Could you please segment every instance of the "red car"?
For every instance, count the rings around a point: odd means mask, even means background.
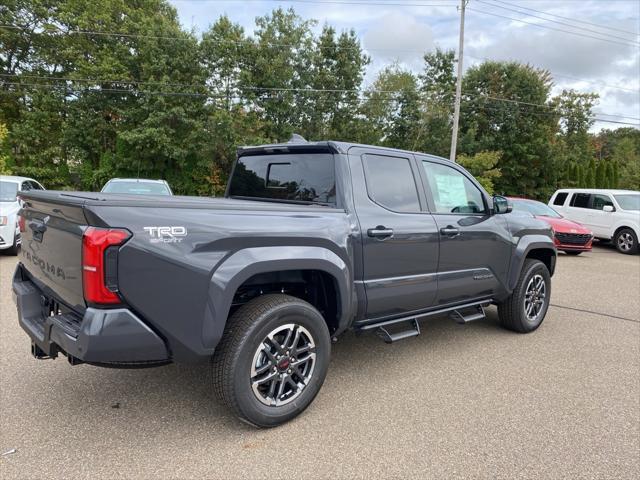
[[[591,251],[592,247],[593,233],[587,228],[580,224],[562,217],[560,214],[544,203],[533,200],[521,198],[508,197],[514,212],[526,212],[547,223],[551,226],[554,232],[554,242],[557,249],[563,251],[568,254],[577,255],[585,251]]]

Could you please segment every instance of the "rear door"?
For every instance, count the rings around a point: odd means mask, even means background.
[[[584,192],[573,192],[571,196],[568,207],[563,211],[564,216],[569,219],[585,225],[587,224],[589,212],[589,206],[591,198],[591,194]]]
[[[349,149],[349,159],[353,185],[354,202],[361,230],[363,269],[362,280],[367,300],[365,318],[371,319],[392,316],[400,316],[432,306],[437,292],[438,233],[434,219],[427,209],[424,192],[419,188],[420,180],[414,156],[408,153],[384,150],[358,148]]]
[[[437,305],[443,305],[494,296],[504,290],[503,282],[506,277],[512,250],[512,245],[505,215],[491,215],[487,199],[476,183],[466,172],[450,162],[429,157],[418,157],[422,170],[422,177],[432,213],[438,229],[440,242]]]

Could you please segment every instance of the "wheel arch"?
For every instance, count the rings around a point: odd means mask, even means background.
[[[240,250],[226,259],[213,273],[210,283],[202,335],[204,347],[213,348],[221,338],[227,320],[232,309],[233,300],[241,287],[254,279],[284,272],[316,272],[323,279],[330,282],[331,294],[335,296],[335,318],[325,318],[332,333],[343,331],[347,326],[354,310],[355,301],[352,291],[353,280],[352,271],[344,260],[332,251],[322,247],[280,246],[282,247],[259,247]]]
[[[554,274],[557,256],[557,251],[552,241],[549,237],[542,235],[533,235],[523,237],[514,251],[510,270],[509,281],[509,292],[514,290],[520,276],[525,260],[531,258],[539,260],[544,263],[547,267],[551,276]]]

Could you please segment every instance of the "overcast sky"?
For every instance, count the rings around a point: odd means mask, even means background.
[[[465,29],[465,68],[485,59],[516,60],[545,68],[552,72],[555,84],[554,93],[558,93],[564,88],[573,88],[583,92],[592,91],[600,94],[600,100],[595,110],[600,118],[640,124],[640,36],[640,0],[469,0]],[[338,30],[354,29],[372,60],[365,81],[370,82],[380,68],[397,61],[407,68],[417,71],[421,69],[423,53],[437,48],[457,48],[459,27],[458,0],[281,0],[168,0],[177,8],[182,24],[187,28],[203,33],[221,14],[227,14],[231,20],[242,25],[250,35],[253,30],[255,17],[265,15],[278,6],[294,8],[300,16],[318,20],[318,30],[327,22]],[[625,125],[598,122],[593,129],[612,128]],[[607,38],[605,42],[592,37]],[[551,17],[539,12],[557,15]],[[618,115],[605,117],[604,113]]]

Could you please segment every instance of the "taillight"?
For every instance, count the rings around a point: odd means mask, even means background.
[[[25,232],[25,218],[23,215],[19,214],[18,217],[18,224],[20,232],[23,233]]]
[[[116,304],[121,302],[117,294],[117,289],[112,282],[107,283],[107,274],[113,275],[113,272],[108,272],[106,267],[108,250],[113,252],[118,250],[109,248],[122,245],[131,235],[127,230],[90,227],[84,231],[82,243],[82,271],[84,298],[87,303],[102,304]]]

